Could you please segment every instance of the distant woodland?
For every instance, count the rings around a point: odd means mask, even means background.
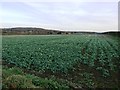
[[[117,32],[107,32],[103,33],[89,32],[74,32],[66,31],[54,30],[39,28],[24,28],[20,27],[18,28],[4,28],[0,29],[0,33],[2,33],[2,35],[49,35],[64,34],[83,34],[81,33],[88,34],[104,34],[113,35],[120,36],[120,32],[119,31]]]

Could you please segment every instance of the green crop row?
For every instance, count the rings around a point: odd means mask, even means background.
[[[66,73],[73,68],[73,66],[79,64],[77,63],[82,63],[94,68],[97,70],[99,70],[103,75],[104,76],[108,76],[110,75],[110,71],[115,71],[119,69],[117,63],[115,62],[119,62],[119,55],[118,44],[114,38],[105,36],[106,35],[84,35],[80,34],[82,35],[63,35],[43,36],[36,35],[26,36],[10,36],[12,37],[3,36],[2,47],[2,59],[8,63],[10,64],[14,64],[14,65],[22,68],[34,70],[39,71],[44,71],[49,70],[53,72],[61,72]]]

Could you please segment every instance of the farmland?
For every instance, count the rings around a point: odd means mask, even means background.
[[[4,35],[2,38],[2,59],[4,64],[9,66],[11,65],[17,67],[21,69],[27,73],[30,73],[30,71],[34,71],[34,73],[31,73],[40,76],[48,77],[52,75],[56,77],[55,78],[59,79],[68,80],[68,81],[73,83],[73,82],[84,87],[109,87],[110,84],[112,88],[113,87],[118,87],[118,76],[120,67],[119,66],[120,62],[119,60],[120,56],[120,51],[118,48],[119,44],[118,42],[120,38],[114,36],[98,34],[82,34],[78,35],[17,35],[11,35],[13,36]],[[37,74],[35,73],[39,73],[39,75]]]

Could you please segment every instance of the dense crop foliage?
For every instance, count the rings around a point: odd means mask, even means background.
[[[48,36],[50,35],[42,36],[37,35],[25,36],[3,36],[2,47],[2,59],[8,63],[10,64],[14,64],[14,65],[22,68],[35,70],[38,71],[42,71],[49,70],[53,72],[61,72],[66,73],[73,68],[73,66],[79,64],[77,63],[81,63],[89,66],[90,67],[94,68],[102,73],[103,76],[109,76],[111,71],[114,71],[112,72],[119,70],[118,63],[119,65],[119,58],[120,52],[118,49],[118,38],[115,38],[111,36],[99,35],[85,35],[79,34],[81,35],[56,35]]]

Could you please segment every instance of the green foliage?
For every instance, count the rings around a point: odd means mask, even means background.
[[[56,79],[54,78],[56,77],[52,77],[48,79],[49,78],[45,78],[35,77],[37,76],[27,74],[26,77],[32,79],[32,82],[35,86],[43,88],[55,89],[59,89],[57,88],[61,89],[68,88],[68,86],[63,84],[58,83]]]
[[[20,75],[18,74],[23,75],[25,74],[22,72],[23,71],[17,68],[12,67],[14,68],[10,68],[8,69],[6,68],[2,69],[2,78],[4,79],[8,77],[8,76],[15,75]]]
[[[34,88],[35,87],[32,83],[32,81],[28,79],[24,76],[20,75],[14,75],[7,77],[4,81],[4,85],[3,87],[4,88]],[[5,86],[6,86],[8,87],[4,87]]]
[[[28,74],[26,74],[21,70],[18,68],[13,67],[15,68],[7,68],[3,67],[3,71],[2,75],[3,73],[2,77],[3,75],[2,80],[2,87],[5,88],[39,88],[46,89],[44,88],[52,90],[55,89],[57,89],[62,90],[66,88],[70,88],[65,84],[57,82],[56,78],[54,77],[48,78],[50,79],[46,78],[43,78]]]
[[[62,35],[64,36],[59,35],[55,35],[51,36],[47,35],[46,36],[42,35],[43,36],[38,35],[24,36],[20,36],[10,37],[4,36],[3,39],[2,57],[7,63],[12,64],[21,68],[38,71],[42,71],[44,72],[47,70],[49,70],[53,72],[53,73],[58,72],[60,72],[67,73],[69,69],[70,70],[78,63],[82,63],[87,65],[90,67],[96,68],[96,70],[101,71],[103,75],[109,76],[109,72],[110,70],[115,71],[117,66],[117,64],[113,62],[119,62],[120,50],[118,50],[119,43],[118,45],[116,38],[112,37],[108,37],[104,35],[85,35],[81,34],[83,35]]]

